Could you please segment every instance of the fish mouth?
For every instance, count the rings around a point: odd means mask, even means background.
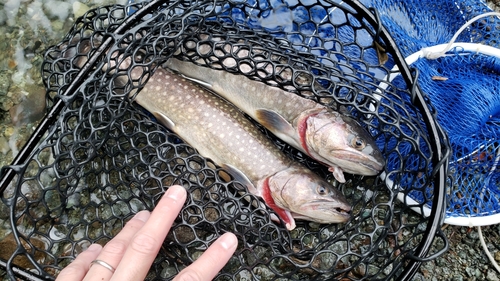
[[[291,212],[292,216],[296,219],[302,220],[311,221],[324,224],[343,223],[347,222],[351,217],[352,216],[348,213],[336,212],[333,214],[330,213],[328,219],[322,219],[318,217],[313,217],[302,214]]]
[[[358,162],[358,164],[373,172],[373,175],[375,175],[379,173],[384,167],[385,166],[385,162],[379,163],[381,162],[373,162],[369,163],[363,162]]]
[[[327,224],[336,223],[343,223],[348,221],[351,217],[350,210],[351,212],[351,207],[348,205],[342,205],[336,206],[332,208],[325,208],[326,201],[315,201],[308,205],[304,208],[311,207],[309,208],[317,211],[321,210],[324,215],[322,216],[314,215],[316,216],[307,216],[309,215],[293,212],[291,212],[293,217],[297,219],[301,219],[321,223]]]
[[[342,208],[338,207],[339,208],[334,208],[334,213],[333,215],[338,218],[338,222],[346,222],[351,218],[350,209],[348,210],[346,210]]]
[[[374,157],[369,157],[372,159],[368,159],[364,154],[360,160],[360,155],[352,152],[348,150],[343,150],[338,153],[338,163],[331,163],[336,165],[346,172],[354,174],[371,175],[376,175],[385,168],[385,160],[379,160]]]
[[[350,219],[351,217],[350,210],[351,212],[351,207],[347,208],[343,207],[335,207],[337,208],[333,208],[334,214],[335,215],[339,217],[343,218],[343,221],[346,221]]]

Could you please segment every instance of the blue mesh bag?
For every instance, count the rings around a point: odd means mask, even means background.
[[[499,37],[500,19],[494,15],[484,2],[475,0],[461,1],[381,1],[363,0],[364,5],[378,9],[381,20],[397,42],[408,64],[417,69],[419,85],[429,97],[438,114],[437,120],[448,133],[453,151],[450,163],[450,180],[447,193],[448,205],[445,223],[468,226],[478,226],[500,223],[500,62]],[[425,194],[413,192],[409,194],[411,200],[424,201]],[[391,79],[396,86],[403,79],[395,74]]]

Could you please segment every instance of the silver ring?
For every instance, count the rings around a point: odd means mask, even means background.
[[[93,260],[90,264],[91,267],[93,264],[97,264],[102,266],[109,270],[113,273],[115,272],[115,270],[112,266],[105,262],[101,260],[95,259],[97,260]]]

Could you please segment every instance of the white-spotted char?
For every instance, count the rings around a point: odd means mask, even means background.
[[[285,155],[243,115],[243,113],[231,104],[180,76],[164,69],[157,69],[146,85],[136,96],[135,101],[151,113],[163,124],[178,135],[186,142],[195,147],[202,156],[212,159],[215,163],[225,168],[234,178],[247,186],[249,191],[263,198],[267,205],[273,208],[289,229],[295,228],[295,218],[325,223],[345,222],[349,217],[350,206],[342,194],[330,184],[314,173]]]
[[[172,58],[167,61],[165,66],[181,74],[187,78],[215,92],[232,103],[260,123],[278,137],[298,149],[327,166],[339,182],[345,182],[343,172],[361,175],[377,175],[385,165],[385,161],[381,152],[368,132],[354,119],[311,100],[303,98],[293,93],[250,79],[243,75],[238,75],[224,71],[196,65],[192,63]]]
[[[135,101],[155,116],[163,124],[196,149],[203,156],[211,159],[217,164],[224,168],[238,181],[247,186],[250,192],[263,198],[267,205],[273,209],[290,230],[295,228],[295,219],[302,219],[322,223],[338,223],[348,221],[351,207],[343,195],[329,183],[302,165],[287,157],[236,108],[224,100],[191,82],[168,70],[158,68],[138,94],[134,90],[129,94]],[[116,67],[123,72],[130,67],[130,59],[125,59],[117,66],[112,62],[103,68]],[[117,85],[125,85],[129,75],[120,75],[114,80]],[[137,80],[143,73],[140,68],[130,70],[130,77]],[[86,62],[86,57],[82,56],[74,62],[81,67]],[[82,47],[84,51],[91,49],[88,41]]]

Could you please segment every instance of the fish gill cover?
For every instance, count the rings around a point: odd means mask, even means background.
[[[149,273],[148,280],[169,279],[194,260],[220,235],[229,231],[236,233],[239,240],[238,250],[215,280],[381,280],[410,278],[421,263],[434,257],[446,249],[447,240],[438,231],[443,217],[448,148],[446,137],[434,120],[435,111],[420,91],[391,38],[378,22],[376,11],[368,10],[356,2],[296,1],[241,1],[156,1],[143,4],[105,6],[90,11],[80,18],[62,42],[47,51],[43,67],[48,103],[51,107],[62,106],[43,139],[36,145],[25,164],[8,167],[15,172],[15,187],[4,194],[4,201],[10,208],[13,233],[19,244],[6,266],[12,279],[21,259],[30,262],[22,267],[42,278],[52,278],[78,254],[92,243],[105,243],[115,235],[132,215],[143,209],[152,209],[159,198],[170,185],[179,184],[187,188],[189,196]],[[262,204],[261,199],[248,192],[242,184],[226,178],[224,170],[197,154],[196,149],[186,144],[137,105],[134,100],[156,69],[172,56],[241,75],[281,88],[348,114],[357,120],[375,140],[387,163],[381,176],[346,175],[346,183],[337,183],[327,169],[259,127],[284,152],[336,186],[352,205],[351,220],[338,224],[321,224],[298,220],[295,230],[288,231],[285,226],[269,219],[273,211]],[[394,64],[398,65],[406,83],[398,86],[382,87]],[[411,193],[419,193],[421,201],[412,200]],[[118,83],[117,77],[126,77],[126,83]]]

